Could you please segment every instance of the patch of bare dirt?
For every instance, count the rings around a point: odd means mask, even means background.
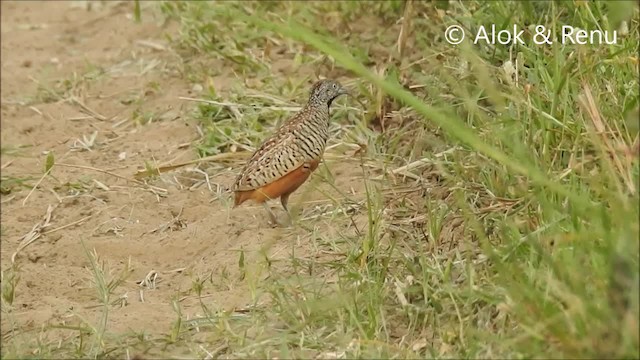
[[[54,152],[56,164],[51,173],[30,196],[30,187],[15,187],[2,197],[2,221],[1,256],[3,272],[12,267],[12,257],[28,233],[44,218],[49,206],[54,206],[48,226],[31,235],[36,239],[15,256],[20,276],[12,316],[2,316],[2,336],[14,328],[39,329],[42,324],[78,323],[80,317],[95,324],[101,312],[86,253],[81,242],[105,264],[109,275],[114,277],[130,263],[133,272],[115,289],[113,299],[124,305],[111,309],[108,330],[115,332],[132,330],[150,333],[166,333],[177,316],[170,305],[173,299],[181,301],[183,316],[194,317],[202,311],[191,289],[194,279],[210,276],[217,291],[207,294],[223,311],[251,304],[247,282],[239,275],[238,262],[241,249],[249,262],[261,256],[257,251],[265,247],[273,259],[289,257],[293,248],[297,257],[311,256],[310,232],[302,228],[272,229],[266,225],[266,218],[260,206],[245,206],[232,211],[216,187],[230,184],[238,169],[224,164],[213,164],[209,171],[211,189],[205,184],[191,189],[192,178],[203,179],[202,174],[185,170],[164,174],[151,185],[132,181],[134,173],[146,163],[190,160],[196,155],[189,144],[199,136],[188,114],[193,104],[180,100],[178,96],[190,96],[192,86],[182,77],[179,61],[164,40],[163,33],[176,31],[178,24],[166,23],[144,11],[141,25],[131,20],[132,2],[95,2],[89,11],[84,2],[2,2],[2,126],[1,137],[3,149],[22,147],[17,155],[2,153],[2,177],[32,177],[28,182],[32,187],[42,175],[47,152]],[[361,170],[357,165],[329,163],[333,172],[340,174],[335,184],[346,192],[361,186]],[[308,190],[314,185],[331,194],[332,188],[317,181],[302,188],[298,194],[311,193],[310,200],[328,200],[322,193]],[[45,101],[34,98],[48,87],[60,92],[59,97]],[[221,89],[240,80],[228,78],[216,82]],[[54,79],[72,79],[61,91]],[[137,123],[136,114],[148,114],[149,123]],[[256,264],[254,279],[264,276]],[[303,195],[293,194],[294,207]],[[312,226],[329,226],[329,219]]]

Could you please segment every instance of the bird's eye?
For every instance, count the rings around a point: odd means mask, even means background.
[[[337,87],[337,86],[338,85],[334,84],[332,85],[335,90]]]

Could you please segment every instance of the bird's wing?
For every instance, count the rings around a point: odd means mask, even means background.
[[[234,191],[248,191],[257,189],[270,183],[286,175],[304,164],[308,157],[297,143],[296,135],[294,131],[297,126],[287,126],[281,128],[263,142],[250,158],[245,167],[235,182]]]

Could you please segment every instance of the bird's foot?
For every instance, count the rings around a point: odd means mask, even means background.
[[[295,222],[295,221],[292,215],[288,209],[287,208],[286,213],[287,217],[286,222],[288,225],[289,226],[293,225]]]
[[[274,228],[280,226],[280,224],[275,215],[276,214],[270,213],[269,212],[269,217],[268,224],[272,227]]]
[[[270,225],[275,228],[276,227],[289,227],[293,225],[294,223],[293,217],[287,208],[285,208],[286,217],[287,218],[280,222],[275,214],[265,202],[264,206],[268,214],[269,218],[269,225]]]
[[[275,228],[279,227],[286,228],[291,227],[294,223],[294,221],[290,214],[286,213],[289,215],[284,218],[281,217],[279,220],[275,215],[273,217],[269,215],[269,220],[268,222],[271,227]]]
[[[283,227],[287,227],[292,224],[291,223],[290,221],[282,221],[278,220],[277,216],[272,212],[268,212],[269,218],[268,223],[272,228]]]
[[[294,224],[294,220],[290,213],[286,211],[287,215],[286,219],[283,220],[281,224],[282,224],[283,227],[290,227]]]

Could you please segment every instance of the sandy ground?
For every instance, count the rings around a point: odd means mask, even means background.
[[[250,306],[249,285],[265,277],[258,250],[265,248],[272,259],[287,258],[295,248],[295,257],[316,256],[319,252],[313,234],[329,226],[331,219],[318,220],[303,227],[275,229],[266,225],[266,217],[260,206],[248,205],[231,211],[223,190],[234,178],[240,164],[209,164],[204,168],[210,176],[211,191],[200,173],[186,168],[162,175],[146,185],[129,181],[145,163],[178,162],[196,158],[191,144],[199,135],[189,115],[195,104],[178,98],[182,96],[196,96],[181,71],[179,58],[170,50],[163,34],[177,31],[178,24],[164,23],[144,13],[141,25],[132,21],[132,4],[121,2],[93,3],[89,10],[84,2],[2,2],[2,149],[22,148],[16,153],[2,150],[2,177],[31,177],[28,187],[16,187],[2,197],[2,270],[12,268],[12,257],[22,242],[35,239],[15,256],[20,278],[11,316],[2,316],[3,337],[12,329],[24,330],[38,328],[43,324],[67,324],[98,321],[100,310],[89,258],[82,244],[104,264],[108,278],[117,278],[130,261],[131,274],[113,290],[111,300],[124,306],[112,306],[108,329],[112,332],[140,331],[166,334],[177,317],[170,302],[179,299],[184,317],[200,316],[201,309],[191,288],[194,279],[210,277],[212,284],[205,295],[221,310]],[[361,180],[359,166],[334,164],[330,171],[339,177],[335,184],[346,192],[357,191]],[[53,101],[43,101],[44,87],[55,88],[55,79],[65,79],[71,90]],[[41,178],[48,151],[54,152],[56,167],[29,196],[31,189]],[[157,115],[150,124],[137,124],[132,120],[135,108]],[[254,265],[253,275],[242,278],[238,266],[241,248],[245,253],[246,264]],[[331,193],[332,189],[319,181],[312,181],[299,190],[300,195],[320,187]],[[96,132],[95,144],[87,150],[78,142]],[[30,236],[29,232],[45,218],[51,208],[49,224]],[[352,223],[334,224],[332,231],[353,232]],[[220,90],[240,79],[216,79]],[[327,199],[322,193],[314,190],[311,199]],[[92,79],[96,69],[105,72]],[[295,194],[291,203],[301,205]],[[154,283],[139,284],[146,277]]]

